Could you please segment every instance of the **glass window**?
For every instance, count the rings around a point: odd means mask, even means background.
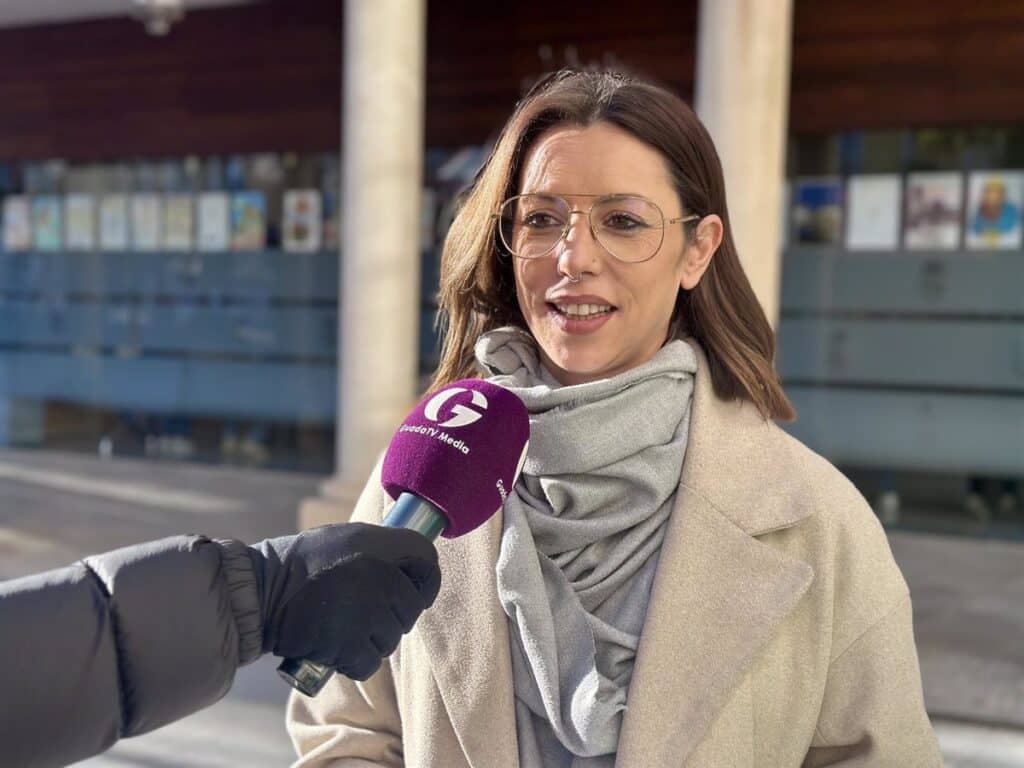
[[[0,164],[3,257],[0,263],[0,342],[4,347],[4,412],[20,414],[0,430],[0,443],[98,450],[102,453],[241,463],[331,472],[336,390],[339,162],[336,154],[262,153],[205,157],[126,158],[107,162],[66,163],[60,160]]]
[[[793,156],[791,166],[793,176],[812,176],[833,175],[841,172],[841,162],[840,139],[837,135],[803,135],[795,138],[791,144]]]
[[[857,131],[843,134],[840,140],[841,163],[843,174],[884,173],[897,173],[902,171],[905,165],[907,150],[907,134],[903,131]]]

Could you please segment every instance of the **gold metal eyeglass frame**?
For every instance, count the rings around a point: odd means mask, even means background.
[[[560,195],[537,193],[528,193],[512,196],[504,201],[497,212],[491,214],[491,220],[498,220],[498,237],[507,250],[514,256],[526,260],[534,260],[542,258],[552,252],[567,236],[571,227],[573,214],[586,215],[589,229],[592,237],[610,256],[624,263],[642,263],[651,259],[658,254],[664,241],[665,227],[670,224],[683,223],[703,218],[698,213],[667,219],[658,204],[643,195],[631,193],[623,193],[606,195],[588,194],[571,195],[571,197],[594,198],[594,203],[586,210],[572,208],[568,200]],[[633,261],[622,259],[611,251],[596,234],[592,218],[592,211],[600,202],[619,198],[638,198],[654,207],[662,218],[661,239],[651,255],[644,259]],[[569,208],[565,223],[560,234],[546,251],[535,256],[523,257],[513,252],[501,233],[501,211],[510,201],[526,197],[543,197],[560,200]]]

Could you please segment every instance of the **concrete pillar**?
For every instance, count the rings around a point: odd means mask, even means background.
[[[341,247],[339,303],[338,397],[335,475],[322,485],[320,498],[305,500],[300,511],[300,527],[346,520],[378,457],[416,399],[420,268],[419,230],[422,169],[425,75],[426,0],[347,0],[344,5]]]
[[[778,322],[781,262],[780,237],[782,196],[789,101],[792,0],[701,0],[699,11],[696,98],[696,110],[713,137],[723,163],[731,223],[741,262],[772,325],[777,328]]]

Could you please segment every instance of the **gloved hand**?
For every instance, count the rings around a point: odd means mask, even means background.
[[[305,659],[332,667],[351,679],[365,680],[377,670],[383,658],[395,651],[402,634],[409,631],[424,609],[433,604],[439,590],[441,577],[434,545],[417,531],[358,523],[323,526],[293,535],[266,540],[249,548],[259,590],[263,625],[263,650],[284,657]]]

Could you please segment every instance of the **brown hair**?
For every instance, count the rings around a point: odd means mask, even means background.
[[[476,376],[473,349],[478,336],[507,324],[527,328],[517,302],[511,259],[496,243],[494,213],[505,198],[515,194],[523,158],[533,142],[546,130],[562,124],[586,126],[603,121],[623,129],[660,152],[665,159],[684,210],[704,216],[715,213],[722,217],[724,238],[697,286],[689,291],[679,289],[669,337],[692,336],[706,352],[715,393],[724,400],[746,399],[752,402],[766,419],[792,420],[796,415],[774,368],[775,336],[739,262],[729,223],[722,168],[710,135],[692,110],[680,98],[660,86],[621,72],[565,69],[543,77],[517,105],[490,154],[465,195],[444,242],[441,264],[438,325],[445,330],[440,363],[429,388],[436,390],[458,379]],[[688,226],[692,235],[698,221]]]

